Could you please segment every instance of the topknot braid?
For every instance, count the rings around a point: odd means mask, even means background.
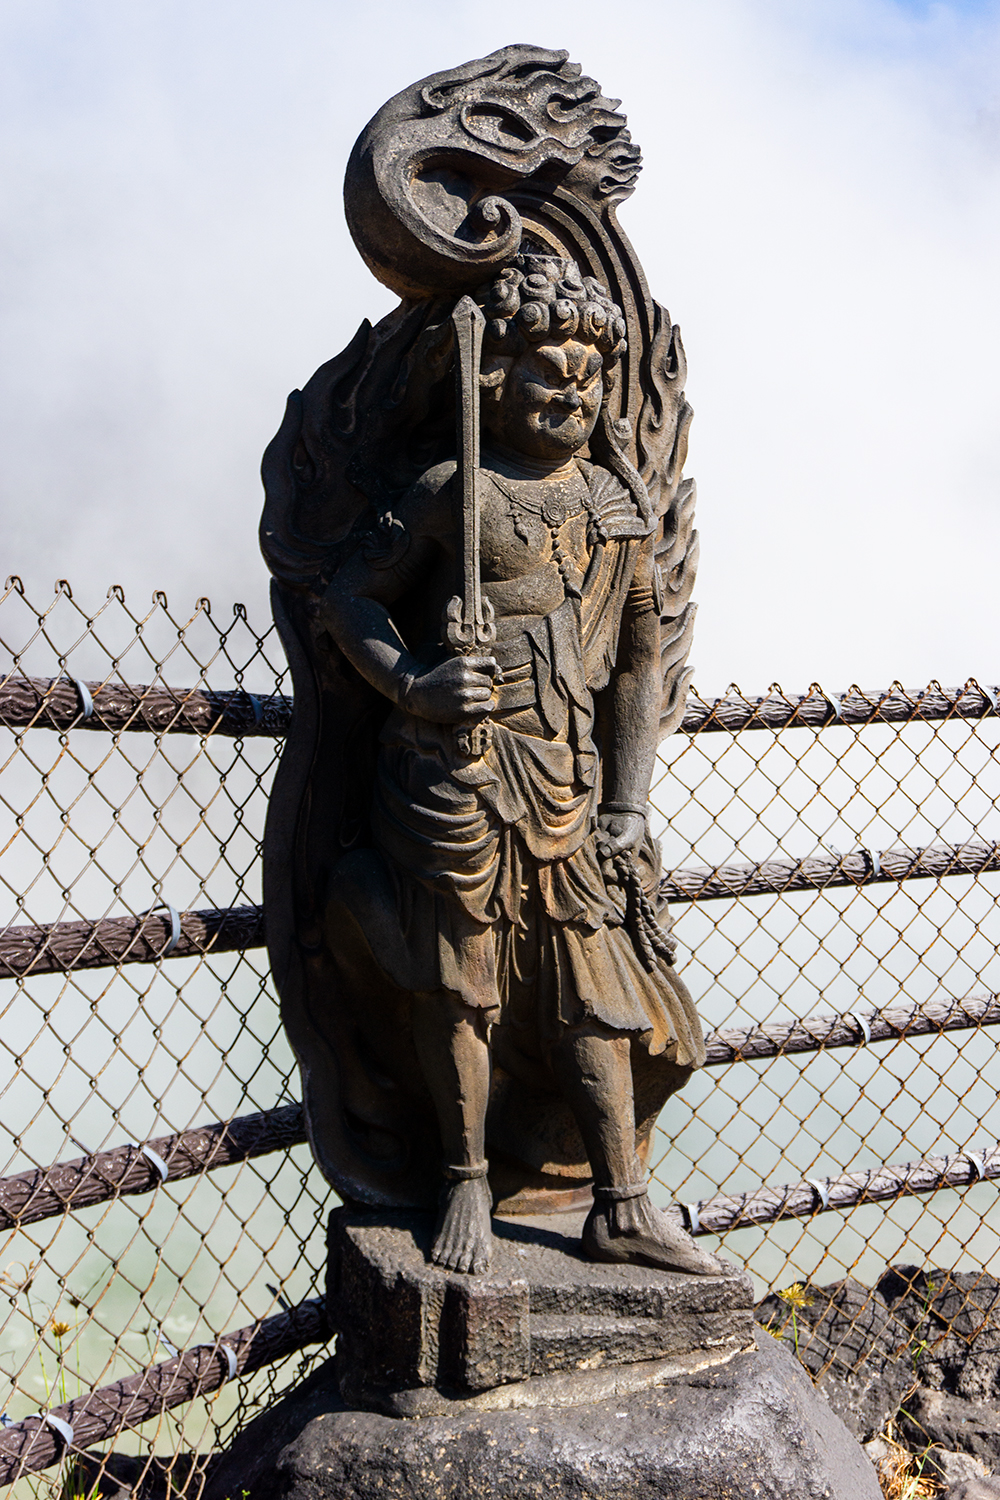
[[[505,268],[498,278],[475,294],[487,320],[486,337],[494,353],[517,354],[528,344],[537,344],[549,337],[576,337],[595,346],[603,356],[606,369],[615,363],[626,348],[626,320],[602,284],[593,277],[583,277],[575,261],[537,255],[522,255]]]

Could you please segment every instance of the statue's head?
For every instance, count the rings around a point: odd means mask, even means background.
[[[543,460],[567,459],[589,441],[625,343],[625,321],[605,289],[594,278],[582,277],[575,262],[551,257],[524,255],[518,259],[477,296],[487,320],[481,370],[481,419],[484,430],[504,447]]]

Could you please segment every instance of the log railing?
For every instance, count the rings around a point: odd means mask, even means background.
[[[214,734],[231,737],[280,737],[288,732],[294,700],[283,694],[254,695],[240,689],[218,690],[91,681],[80,684],[69,678],[36,678],[12,675],[0,684],[0,723],[16,731],[36,728],[155,733]],[[806,694],[728,695],[707,699],[691,693],[679,732],[691,734],[715,731],[733,733],[756,729],[827,728],[840,724],[857,727],[997,716],[1000,687],[981,687],[974,682],[948,689],[934,683],[924,689],[907,690],[894,683],[889,689],[866,691],[856,688],[827,697],[818,687]]]
[[[263,911],[258,905],[180,913],[178,934],[174,934],[171,916],[163,913],[39,925],[12,925],[0,934],[0,979],[243,951],[263,946],[265,939]],[[1000,848],[994,844],[970,842],[958,845],[937,845],[919,849],[897,848],[874,852],[860,849],[836,858],[814,857],[799,861],[773,860],[760,863],[685,867],[669,872],[660,883],[660,894],[672,904],[802,891],[1000,872]]]
[[[0,1179],[0,1230],[19,1228],[67,1212],[76,1212],[111,1199],[147,1193],[163,1185],[304,1143],[306,1135],[300,1104],[293,1104],[152,1139],[142,1145],[130,1143]],[[942,997],[919,1004],[907,1003],[876,1010],[860,1007],[847,1015],[819,1014],[802,1020],[759,1027],[721,1029],[706,1035],[707,1066],[716,1067],[777,1057],[1000,1025],[1000,996],[980,995],[958,1000]]]
[[[196,1346],[165,1361],[24,1420],[6,1425],[0,1432],[0,1484],[9,1484],[24,1474],[50,1467],[71,1451],[115,1440],[120,1434],[183,1403],[219,1389],[229,1379],[247,1375],[311,1344],[323,1342],[330,1336],[322,1299],[314,1299],[274,1316],[221,1336],[215,1343]]]

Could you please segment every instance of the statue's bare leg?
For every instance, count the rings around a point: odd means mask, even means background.
[[[595,1202],[583,1229],[582,1249],[590,1260],[644,1264],[682,1272],[711,1275],[723,1274],[726,1268],[715,1256],[697,1246],[692,1238],[651,1203],[645,1189],[645,1176],[635,1155],[634,1111],[629,1039],[586,1032],[571,1032],[552,1051],[552,1065],[577,1121],[595,1176]]]
[[[421,1066],[435,1105],[444,1153],[445,1180],[432,1253],[432,1261],[450,1270],[479,1273],[489,1270],[492,1249],[491,1196],[485,1173],[485,1123],[490,1084],[490,1065],[485,1013],[463,1005],[445,991],[415,994],[413,998],[414,1039]]]

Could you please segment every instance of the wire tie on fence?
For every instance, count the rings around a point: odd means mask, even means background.
[[[254,694],[248,694],[254,715],[254,719],[255,727],[259,728],[263,721],[263,709],[262,702],[259,696]]]
[[[182,935],[181,920],[178,910],[168,902],[162,901],[149,908],[145,915],[150,915],[159,910],[164,910],[169,914],[171,925],[171,935],[167,944],[159,955],[160,959],[169,956],[177,946]]]
[[[824,695],[833,713],[835,721],[843,722],[843,700],[848,695],[844,694],[839,697]]]
[[[166,1162],[149,1146],[135,1141],[128,1141],[127,1144],[140,1152],[158,1171],[162,1182],[166,1182],[169,1175],[169,1168]]]
[[[825,1183],[817,1179],[806,1179],[807,1184],[813,1189],[819,1201],[820,1206],[822,1210],[827,1210],[829,1206],[829,1186],[828,1179]]]
[[[85,682],[80,679],[67,674],[67,679],[74,684],[80,701],[80,717],[84,722],[94,715],[94,705],[92,696]]]
[[[996,689],[989,687],[980,685],[980,690],[990,703],[994,714],[1000,713],[1000,708],[998,708],[998,695]]]
[[[275,1299],[284,1312],[289,1312],[293,1311],[291,1305],[285,1297],[281,1294],[279,1288],[269,1283],[265,1283],[266,1287]]]
[[[238,1363],[236,1355],[232,1348],[227,1344],[220,1342],[218,1347],[226,1356],[228,1367],[227,1381],[236,1378],[238,1371]]]
[[[865,1044],[870,1044],[872,1037],[869,1019],[862,1013],[856,1010],[853,1010],[847,1013],[850,1017],[856,1021],[862,1032]]]
[[[179,1356],[179,1351],[164,1334],[162,1328],[157,1328],[157,1338],[167,1351],[170,1356],[175,1358]]]
[[[966,1151],[964,1154],[966,1158],[975,1168],[977,1180],[985,1180],[986,1162],[986,1152]]]
[[[869,867],[869,875],[871,880],[879,880],[882,874],[882,869],[880,853],[878,851],[861,848]]]
[[[67,1421],[46,1412],[43,1416],[43,1421],[57,1432],[63,1439],[67,1447],[72,1447],[74,1440],[73,1427]]]
[[[690,1203],[683,1206],[689,1222],[689,1232],[692,1236],[698,1234],[701,1226],[697,1203]]]

